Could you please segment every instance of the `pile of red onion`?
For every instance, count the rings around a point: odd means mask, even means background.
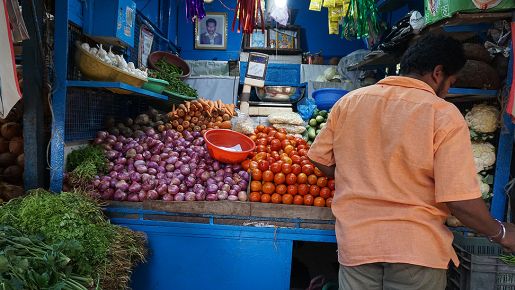
[[[103,146],[109,162],[107,175],[95,178],[93,184],[99,198],[106,200],[128,201],[137,202],[147,200],[182,201],[215,201],[219,200],[246,201],[249,176],[248,172],[244,171],[239,164],[223,164],[211,158],[208,152],[203,138],[199,132],[193,132],[185,131],[181,134],[173,130],[167,130],[159,134],[153,129],[147,129],[144,135],[137,138],[127,138],[123,136],[115,136],[103,131],[99,132],[94,142]]]

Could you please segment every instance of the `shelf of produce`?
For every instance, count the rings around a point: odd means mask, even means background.
[[[485,23],[492,23],[496,21],[503,20],[509,20],[512,16],[512,12],[490,12],[488,13],[456,13],[453,17],[428,25],[424,31],[425,32],[432,31],[435,29],[441,29],[445,27],[467,25],[471,25]]]
[[[68,81],[67,84],[68,87],[96,88],[111,89],[118,89],[123,90],[129,93],[153,98],[167,101],[169,97],[159,94],[143,89],[128,85],[124,83],[118,82],[111,82],[89,81]]]

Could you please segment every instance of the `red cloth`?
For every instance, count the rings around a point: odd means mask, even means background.
[[[507,108],[507,113],[511,115],[512,119],[512,121],[515,121],[515,110],[514,106],[515,100],[515,62],[513,52],[515,49],[515,22],[511,21],[511,28],[512,34],[511,32],[512,42],[512,53],[511,57],[512,61],[512,73],[511,78],[512,76],[511,87],[509,96],[509,100]]]

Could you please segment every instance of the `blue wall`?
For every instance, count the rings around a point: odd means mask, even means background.
[[[310,0],[289,0],[288,4],[290,8],[297,9],[297,13],[294,24],[302,27],[302,33],[301,38],[302,48],[304,51],[317,52],[321,50],[326,60],[334,56],[344,56],[351,52],[364,47],[364,43],[360,40],[354,41],[349,41],[341,39],[338,35],[328,35],[327,16],[327,9],[324,9],[320,12],[308,11]],[[233,11],[227,9],[217,0],[210,4],[205,4],[205,8],[206,12],[224,12],[228,13],[228,43],[227,50],[223,51],[209,50],[194,50],[194,24],[186,21],[185,14],[184,0],[175,0],[180,1],[178,15],[177,44],[182,48],[182,52],[181,56],[186,59],[195,60],[221,60],[238,59],[241,47],[242,35],[231,31],[231,26],[234,15]],[[236,0],[222,0],[229,8],[234,8],[236,4]]]

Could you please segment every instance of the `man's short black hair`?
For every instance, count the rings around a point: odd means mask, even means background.
[[[216,27],[217,25],[217,23],[215,19],[211,18],[210,18],[208,19],[207,19],[206,23],[206,27],[209,23],[213,23]]]
[[[457,74],[463,67],[466,61],[462,44],[458,41],[449,36],[438,34],[429,34],[416,41],[416,43],[409,47],[401,58],[400,69],[400,75],[417,74],[422,75],[432,72],[436,66],[441,65],[443,66],[443,72],[448,76]]]

